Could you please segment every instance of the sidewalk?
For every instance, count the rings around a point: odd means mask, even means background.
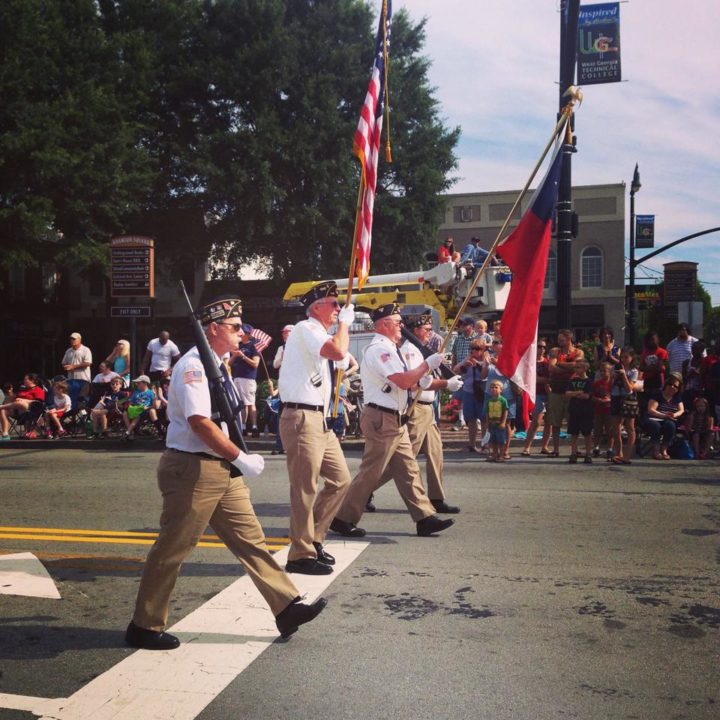
[[[72,449],[128,451],[162,451],[166,447],[161,439],[138,436],[132,441],[125,441],[120,435],[101,439],[88,439],[84,434],[54,439],[37,439],[27,440],[19,438],[13,438],[9,441],[0,442],[0,449],[30,449],[35,450]],[[443,424],[440,429],[444,450],[464,450],[468,443],[468,430],[452,431],[450,425]],[[258,438],[245,437],[245,442],[250,452],[260,452],[270,454],[275,447],[275,435],[271,435]],[[348,436],[340,442],[344,451],[363,451],[364,439]],[[524,441],[512,440],[512,447],[516,448],[522,445]],[[539,449],[539,440],[534,443]]]

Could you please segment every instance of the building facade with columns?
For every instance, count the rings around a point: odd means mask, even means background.
[[[578,216],[578,234],[572,243],[571,288],[572,310],[572,328],[580,339],[605,326],[611,327],[617,338],[622,339],[625,319],[625,183],[577,186],[572,189],[573,207]],[[456,250],[460,250],[468,244],[473,236],[479,237],[482,248],[489,248],[500,230],[520,191],[503,191],[454,194],[446,195],[445,213],[437,235],[438,246],[448,236],[453,237]],[[557,255],[556,241],[553,236],[545,281],[544,299],[539,322],[539,334],[552,336],[558,330],[556,322],[556,289]],[[528,191],[520,208],[516,209],[507,232],[515,227],[532,197],[532,193]]]

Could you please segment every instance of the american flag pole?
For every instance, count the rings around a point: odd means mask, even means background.
[[[348,285],[345,303],[346,308],[351,304],[354,280],[357,276],[358,289],[362,288],[369,274],[369,263],[372,225],[377,174],[378,157],[383,121],[383,114],[387,108],[386,102],[388,70],[388,40],[392,11],[391,0],[383,0],[375,46],[375,54],[368,88],[353,141],[353,151],[360,163],[361,171],[356,210],[348,277]],[[342,371],[337,371],[333,417],[337,417],[342,379]],[[389,139],[386,148],[386,161],[391,162]]]

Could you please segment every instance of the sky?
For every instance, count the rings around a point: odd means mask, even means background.
[[[578,152],[573,158],[573,185],[626,182],[628,192],[636,162],[639,167],[642,188],[635,194],[635,213],[655,215],[655,249],[687,235],[720,226],[720,84],[716,78],[720,62],[720,3],[715,0],[632,0],[620,4],[620,32],[623,82],[587,86],[575,119]],[[431,61],[429,76],[445,125],[463,130],[456,152],[458,158],[457,181],[450,192],[477,192],[519,189],[524,185],[554,127],[558,104],[560,0],[393,0],[394,11],[404,6],[414,21],[427,18],[425,54]],[[698,276],[716,305],[720,305],[720,233],[713,233],[679,245],[636,268],[636,283],[646,283],[662,277],[663,263],[681,260],[699,262]],[[629,198],[626,194],[626,237],[629,231]],[[639,249],[636,259],[651,251]]]

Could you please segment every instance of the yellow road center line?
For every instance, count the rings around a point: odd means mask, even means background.
[[[152,544],[159,533],[124,531],[112,531],[54,528],[16,527],[0,527],[0,539],[45,539],[63,542],[62,536],[72,536],[74,542],[97,542],[137,544]],[[223,545],[216,535],[203,535],[199,544],[202,548],[207,543]],[[267,537],[268,543],[283,545],[289,544],[289,538]],[[141,538],[149,539],[142,542]],[[83,536],[88,539],[79,539]]]

